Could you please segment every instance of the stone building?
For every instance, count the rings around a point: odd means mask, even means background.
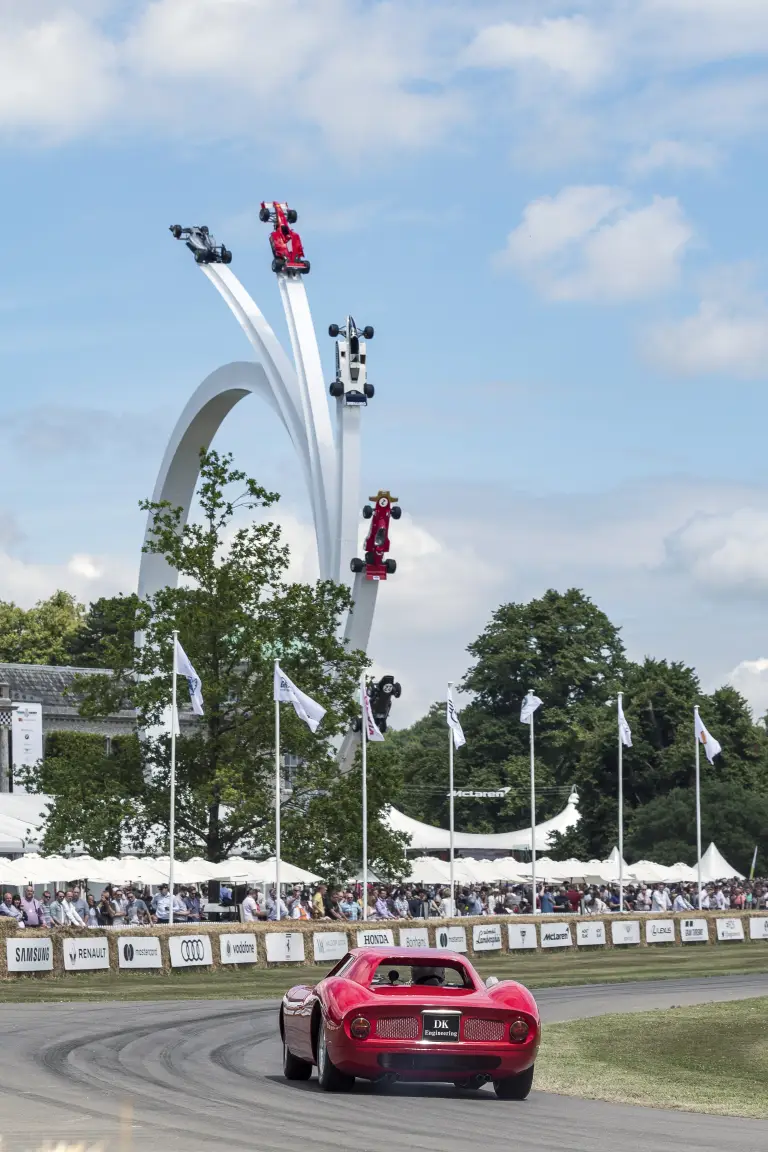
[[[107,741],[114,736],[129,735],[137,729],[135,709],[127,708],[104,718],[94,719],[80,717],[74,683],[77,675],[112,675],[109,670],[63,666],[0,663],[0,683],[8,686],[8,695],[13,702],[38,703],[42,705],[43,734],[66,731],[103,735]]]

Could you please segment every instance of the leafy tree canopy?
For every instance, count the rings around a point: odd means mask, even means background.
[[[133,642],[138,598],[134,595],[99,598],[87,608],[70,593],[59,590],[46,600],[41,600],[32,609],[24,610],[12,602],[0,602],[0,662],[109,668],[117,661],[127,662]]]

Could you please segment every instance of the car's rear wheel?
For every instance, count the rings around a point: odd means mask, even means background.
[[[368,340],[373,339],[374,335],[374,328],[371,326],[366,326],[363,330],[363,335],[364,339]]]
[[[206,262],[206,253],[203,251],[197,250],[199,251],[195,251],[194,256],[195,261],[199,264]]]
[[[532,1088],[534,1072],[534,1067],[532,1067],[517,1075],[500,1080],[494,1081],[494,1089],[498,1098],[506,1100],[522,1100],[526,1099]]]
[[[290,224],[295,224],[298,219],[298,214],[296,210],[292,209],[288,209],[286,216],[287,222]]]
[[[297,1057],[288,1049],[285,1039],[283,1039],[283,1067],[284,1077],[288,1080],[300,1081],[309,1079],[312,1072],[312,1064]]]
[[[371,519],[373,515],[373,509],[371,505],[367,504],[363,506],[362,515],[364,519]]]
[[[182,229],[180,225],[175,225],[170,228],[175,239],[180,239],[182,235]]]
[[[388,575],[392,575],[395,574],[397,567],[396,561],[393,559],[387,559],[385,562],[385,569]]]
[[[324,1091],[333,1092],[350,1091],[354,1084],[354,1077],[342,1073],[332,1062],[328,1053],[324,1019],[321,1019],[317,1040],[317,1056],[318,1078],[320,1088]]]
[[[350,563],[350,568],[353,573],[358,573],[362,572],[365,566],[363,561],[358,558],[353,558]]]
[[[310,270],[310,263],[308,260],[303,262],[303,267],[298,271],[303,271],[304,274],[309,274]]]
[[[274,259],[272,262],[272,272],[278,273],[283,271],[285,262],[280,259]]]
[[[402,508],[398,505],[393,505],[391,508],[391,515],[393,519],[397,520],[401,518],[402,512]]]
[[[269,223],[270,219],[270,210],[265,207],[259,210],[259,218],[261,222]]]
[[[343,385],[340,381],[336,381],[330,384],[329,390],[331,397],[338,398],[344,394],[344,389]]]

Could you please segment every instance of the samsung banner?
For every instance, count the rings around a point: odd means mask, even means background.
[[[468,950],[466,934],[465,928],[456,926],[444,926],[436,929],[435,935],[436,947],[465,954]]]
[[[317,932],[313,934],[314,961],[334,961],[343,958],[350,949],[346,932]]]
[[[585,923],[579,923],[576,930],[577,944],[580,946],[597,946],[606,944],[606,937],[605,926],[603,922],[589,922]]]
[[[357,931],[357,946],[362,947],[382,945],[385,946],[394,946],[394,936],[391,929],[371,929]]]
[[[205,966],[213,965],[211,938],[207,933],[198,935],[188,935],[170,936],[168,940],[171,963],[172,967]]]
[[[508,950],[536,949],[537,945],[536,932],[535,924],[531,923],[527,924],[514,924],[510,923],[508,926]]]
[[[162,959],[160,941],[158,937],[130,936],[121,936],[117,944],[119,967],[133,969],[162,969]]]
[[[750,939],[761,939],[768,940],[768,917],[750,917],[749,921]]]
[[[570,927],[569,923],[547,923],[541,922],[541,944],[543,948],[568,947],[573,945]]]
[[[14,772],[20,769],[32,767],[43,759],[42,705],[34,703],[13,703],[12,708],[12,761]]]
[[[79,939],[65,939],[62,942],[65,971],[78,971],[98,969],[106,969],[110,967],[108,942],[106,937],[93,937],[85,940]]]
[[[717,939],[720,941],[744,941],[744,932],[743,925],[740,919],[732,918],[717,918],[716,922],[717,930]]]
[[[26,939],[22,938],[11,938],[6,940],[7,960],[7,971],[12,972],[50,971],[53,969],[52,942],[51,938],[30,938]]]
[[[473,926],[473,947],[474,951],[500,950],[503,946],[502,941],[501,927],[498,923],[489,925],[477,925]]]
[[[706,919],[690,919],[680,921],[681,935],[682,942],[708,942],[708,927]]]
[[[663,943],[675,943],[675,921],[671,919],[663,919],[661,920],[649,920],[645,922],[646,938],[646,942],[650,944]]]
[[[265,934],[267,960],[271,962],[304,962],[305,957],[304,948],[304,936],[302,932],[273,932]]]
[[[252,933],[223,933],[219,936],[220,950],[220,959],[222,964],[251,964],[257,962],[256,934]]]
[[[640,945],[640,921],[630,920],[628,921],[613,921],[611,924],[611,930],[612,942],[614,946],[621,945]]]
[[[427,927],[421,928],[400,928],[400,947],[409,949],[418,948],[429,948],[429,939]]]

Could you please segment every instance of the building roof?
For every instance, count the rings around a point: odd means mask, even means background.
[[[93,674],[111,676],[111,670],[90,668],[9,663],[0,663],[0,682],[9,683],[12,699],[38,703],[49,709],[71,709],[77,707],[77,698],[75,694],[67,694],[72,690],[76,676]]]

